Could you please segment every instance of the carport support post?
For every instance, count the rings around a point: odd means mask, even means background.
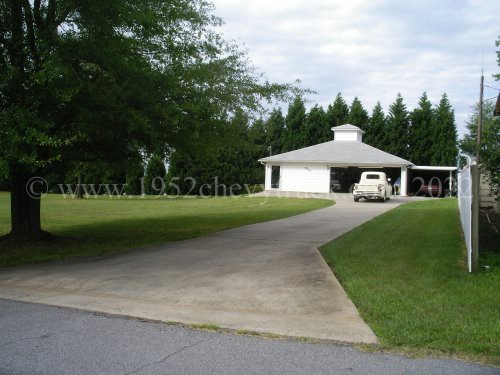
[[[449,179],[449,196],[452,197],[453,186],[452,179],[452,170],[450,170]]]
[[[401,196],[407,196],[407,167],[405,166],[406,167],[401,167],[401,178],[400,176],[401,182]]]
[[[265,164],[265,189],[266,191],[271,189],[271,175],[272,169],[270,165],[269,164]]]

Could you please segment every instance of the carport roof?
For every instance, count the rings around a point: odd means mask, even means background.
[[[296,150],[260,159],[259,161],[267,163],[280,162],[303,162],[320,163],[337,164],[359,166],[411,166],[411,162],[358,141],[334,141],[327,142]]]

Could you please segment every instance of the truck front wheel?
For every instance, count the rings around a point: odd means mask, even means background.
[[[354,198],[354,202],[359,202],[359,200],[360,198],[355,196]]]

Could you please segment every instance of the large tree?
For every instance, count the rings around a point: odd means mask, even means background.
[[[389,108],[389,113],[387,119],[387,128],[385,140],[385,145],[384,149],[385,151],[405,159],[408,159],[408,139],[409,115],[401,94],[398,93],[396,100]]]
[[[330,127],[334,127],[346,124],[349,116],[349,108],[347,104],[343,98],[340,92],[339,92],[336,97],[335,101],[329,105],[326,114],[327,120]]]
[[[426,93],[424,92],[419,101],[419,106],[412,111],[410,117],[410,121],[411,123],[408,134],[409,152],[409,157],[412,162],[418,165],[431,165],[431,161],[434,149],[433,145],[435,141],[435,132],[433,127],[435,124],[433,119],[434,115],[432,105],[428,98]]]
[[[432,151],[430,164],[438,166],[452,166],[456,165],[458,152],[457,139],[457,131],[455,121],[454,111],[451,106],[446,94],[443,94],[438,107],[435,109],[433,119],[433,138],[431,150]]]
[[[261,77],[248,63],[244,55],[233,45],[226,43],[215,31],[222,21],[211,14],[213,6],[202,0],[139,0],[109,1],[93,0],[82,2],[71,0],[1,0],[0,9],[0,159],[8,168],[11,190],[12,234],[28,238],[39,238],[44,236],[41,226],[39,192],[27,194],[27,182],[34,176],[43,176],[69,161],[121,160],[144,150],[164,152],[166,148],[193,147],[193,142],[201,143],[220,122],[220,116],[237,108],[258,109],[263,98],[281,97],[291,89],[289,85],[261,83]]]

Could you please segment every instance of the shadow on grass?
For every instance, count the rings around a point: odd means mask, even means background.
[[[190,211],[185,213],[179,212],[162,214],[163,216],[119,218],[114,217],[106,218],[101,217],[87,218],[87,222],[61,223],[61,219],[53,225],[47,225],[44,229],[55,235],[55,241],[28,242],[0,241],[0,268],[72,257],[103,255],[126,251],[147,245],[152,245],[198,237],[216,232],[249,224],[284,218],[331,205],[332,201],[319,204],[316,199],[312,207],[288,205],[284,205],[276,209],[257,210],[249,209],[236,210],[220,209],[215,212],[198,213]]]

